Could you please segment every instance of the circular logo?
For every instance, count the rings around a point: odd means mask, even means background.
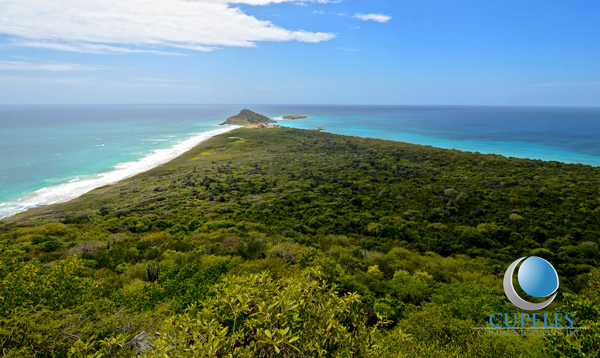
[[[509,266],[505,273],[503,282],[505,293],[510,302],[519,308],[526,310],[539,310],[549,305],[556,297],[559,284],[558,274],[552,265],[544,259],[536,256],[527,257],[523,257],[516,260]],[[513,285],[513,278],[514,272],[518,264],[523,261],[518,271],[518,283],[525,293],[531,296],[542,298],[552,296],[545,301],[540,303],[532,303],[525,300],[518,295]]]

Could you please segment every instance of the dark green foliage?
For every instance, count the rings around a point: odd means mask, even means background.
[[[158,305],[167,303],[173,312],[181,313],[186,308],[193,303],[203,299],[208,292],[209,287],[218,281],[222,275],[228,271],[226,262],[217,265],[205,268],[196,263],[187,264],[181,267],[177,266],[170,270],[163,273],[158,280],[152,283],[135,287],[131,290],[127,291],[116,292],[113,299],[117,307],[122,307],[131,308],[138,311],[154,310]]]
[[[491,288],[483,285],[472,282],[461,282],[455,281],[450,284],[444,285],[435,290],[432,296],[432,302],[446,309],[455,317],[462,320],[470,319],[474,322],[484,322],[489,318],[491,314],[498,312],[509,312],[514,310],[504,297],[500,290]]]
[[[174,302],[172,306],[174,311],[180,313],[194,302],[201,301],[208,293],[209,287],[216,283],[220,278],[224,274],[228,271],[227,263],[225,262],[202,270],[200,265],[195,263],[186,265],[181,268],[178,267],[167,273],[159,280],[164,290],[166,298],[173,298]]]
[[[160,263],[155,267],[149,264],[146,267],[147,273],[146,277],[148,282],[152,283],[156,281],[159,278],[161,271]]]

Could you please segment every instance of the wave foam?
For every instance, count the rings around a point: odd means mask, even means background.
[[[7,217],[38,206],[52,204],[69,200],[79,196],[93,189],[116,182],[148,170],[175,158],[199,144],[201,142],[209,138],[232,130],[241,126],[229,125],[225,127],[206,132],[200,133],[186,140],[176,143],[172,148],[161,149],[155,150],[140,159],[136,161],[121,163],[114,166],[114,170],[101,174],[90,176],[84,179],[80,175],[79,180],[73,180],[67,183],[43,188],[28,194],[16,200],[2,203],[0,203],[0,219]]]

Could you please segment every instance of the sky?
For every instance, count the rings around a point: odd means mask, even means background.
[[[207,104],[334,104],[600,106],[600,2],[585,0],[556,1],[468,0],[100,0],[0,0],[0,104],[166,103]]]

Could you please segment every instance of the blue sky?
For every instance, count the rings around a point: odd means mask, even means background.
[[[0,0],[0,104],[54,103],[191,103],[296,104],[409,104],[600,106],[600,1],[564,1],[360,0],[192,0]]]

